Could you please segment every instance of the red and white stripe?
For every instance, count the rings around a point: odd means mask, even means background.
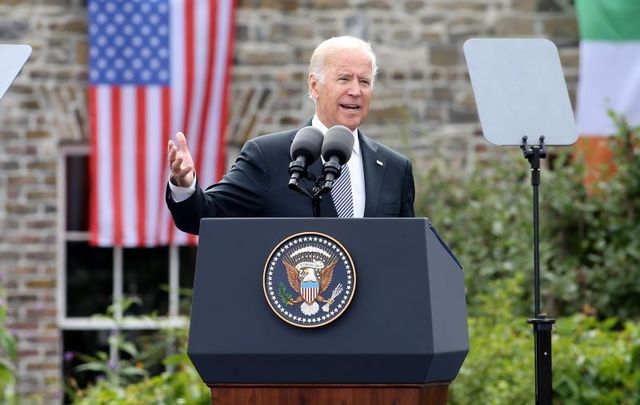
[[[90,204],[90,230],[92,243],[101,246],[149,246],[195,243],[197,238],[177,231],[163,200],[168,174],[166,159],[166,147],[169,137],[181,130],[186,134],[190,150],[195,160],[199,183],[205,186],[221,179],[225,166],[225,132],[227,121],[228,88],[233,41],[235,0],[171,0],[171,86],[93,85],[89,88],[89,110],[91,125],[91,175],[93,187]]]
[[[319,291],[319,285],[318,287],[317,283],[315,287],[302,287],[301,290],[303,299],[309,304],[312,304],[315,300],[318,295]]]

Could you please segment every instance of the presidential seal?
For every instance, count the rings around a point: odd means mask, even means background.
[[[307,328],[323,326],[333,321],[343,314],[349,305],[355,292],[356,276],[352,260],[345,248],[337,241],[329,236],[313,232],[307,232],[288,237],[273,250],[265,265],[263,280],[264,294],[271,308],[281,319],[295,326]]]

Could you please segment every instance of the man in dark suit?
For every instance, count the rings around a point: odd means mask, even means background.
[[[355,217],[414,216],[414,182],[411,163],[408,159],[387,147],[366,137],[358,128],[367,116],[377,69],[375,56],[368,43],[353,37],[334,37],[319,44],[311,58],[308,77],[309,92],[316,105],[315,114],[309,124],[324,132],[333,125],[343,125],[351,130],[355,141],[351,159],[343,167],[343,172],[333,188],[342,194],[326,194],[320,202],[320,215],[326,217]],[[178,228],[186,232],[198,234],[200,218],[208,217],[313,217],[312,205],[308,198],[288,188],[290,155],[289,150],[297,129],[288,131],[261,136],[247,142],[233,166],[220,182],[202,191],[197,183],[193,160],[183,134],[178,132],[175,143],[169,140],[168,159],[171,174],[166,196],[168,206]],[[322,162],[317,160],[309,169],[311,174],[316,176],[320,174]],[[308,179],[301,181],[306,188],[313,186]],[[333,200],[340,201],[337,210]]]

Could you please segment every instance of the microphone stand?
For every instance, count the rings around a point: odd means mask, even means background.
[[[330,170],[335,176],[334,180],[325,180],[323,176],[318,177],[312,176],[312,174],[299,163],[295,161],[291,161],[289,168],[290,173],[296,172],[301,174],[299,175],[315,183],[315,185],[310,193],[306,188],[301,187],[297,181],[290,180],[288,185],[289,189],[293,190],[306,196],[311,200],[312,208],[314,217],[320,217],[320,202],[323,195],[330,192],[335,181],[340,175],[340,164],[333,162],[326,162],[330,166]]]
[[[527,136],[523,136],[521,147],[524,156],[529,162],[531,166],[531,182],[533,189],[533,215],[534,237],[534,317],[526,321],[533,326],[534,338],[535,372],[535,386],[536,404],[545,405],[552,403],[552,346],[551,331],[555,320],[542,313],[540,309],[540,264],[539,241],[539,205],[538,188],[540,184],[540,159],[544,159],[547,155],[544,143],[544,135],[539,138],[540,145],[527,145]]]
[[[298,181],[291,179],[288,185],[289,189],[293,190],[307,197],[311,200],[313,215],[316,218],[320,217],[320,199],[322,193],[319,193],[320,189],[316,184],[311,193],[305,188],[301,187]],[[291,161],[289,168],[289,173],[293,173],[296,172],[300,174],[300,177],[303,177],[317,184],[319,180],[319,179],[312,178],[311,174],[303,165],[295,161]]]
[[[315,185],[313,189],[312,199],[312,203],[314,210],[314,216],[317,209],[318,215],[319,217],[320,207],[320,200],[324,194],[326,194],[330,192],[335,182],[341,173],[341,164],[332,160],[328,160],[323,167],[323,174],[315,179]],[[333,175],[333,179],[329,180],[325,177],[329,174]]]

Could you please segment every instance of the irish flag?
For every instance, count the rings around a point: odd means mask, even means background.
[[[580,72],[576,108],[576,120],[580,136],[576,148],[585,158],[587,173],[586,183],[589,184],[611,170],[611,152],[608,146],[608,137],[616,133],[616,128],[607,111],[611,110],[626,119],[632,127],[640,124],[640,0],[576,0],[576,8],[581,40],[580,45]]]

